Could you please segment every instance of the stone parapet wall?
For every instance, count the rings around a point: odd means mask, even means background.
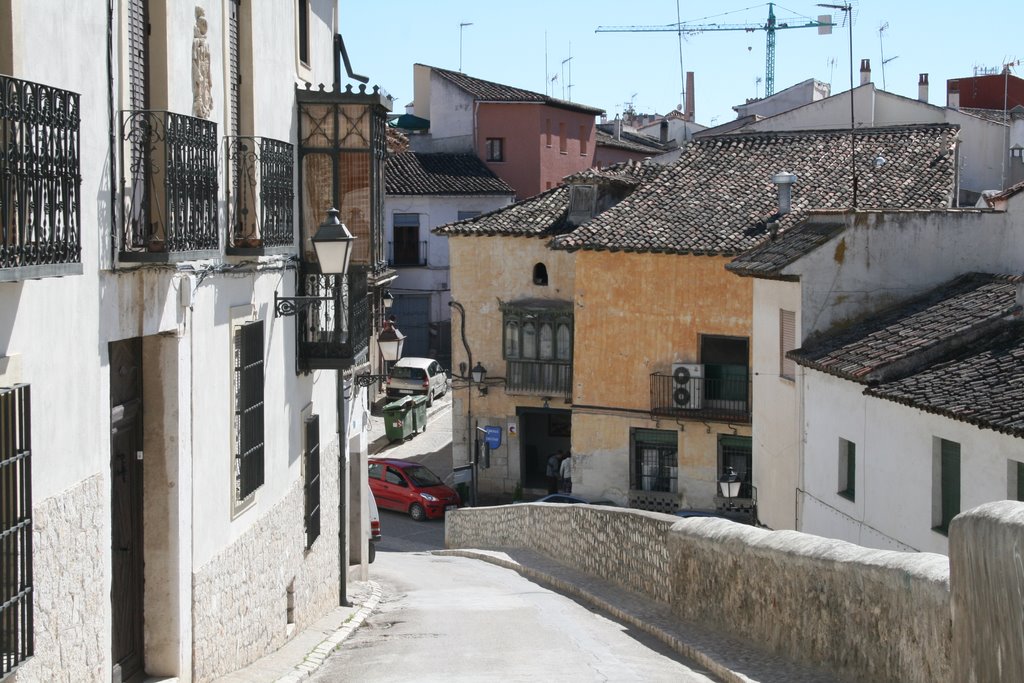
[[[451,511],[446,518],[446,545],[450,548],[529,548],[567,565],[669,604],[681,620],[695,621],[735,635],[794,659],[829,666],[843,677],[876,681],[952,681],[948,559],[941,555],[880,551],[791,531],[767,531],[723,520],[702,518],[684,519],[658,513],[583,505],[525,504]]]
[[[34,656],[16,671],[11,679],[12,683],[48,683],[55,680],[76,681],[99,681],[109,677],[109,638],[106,634],[110,618],[109,573],[109,485],[102,475],[94,475],[59,494],[33,503]]]
[[[339,499],[338,447],[336,440],[330,448],[323,448],[321,459],[321,532],[310,550],[305,549],[303,481],[296,480],[282,501],[265,512],[260,520],[240,538],[193,574],[193,681],[201,683],[242,668],[284,644],[293,632],[288,625],[288,588],[292,584],[294,633],[300,631],[338,605],[339,576],[337,511],[327,503]]]

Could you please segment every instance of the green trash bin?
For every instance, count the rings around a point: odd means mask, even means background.
[[[424,395],[417,395],[409,397],[414,403],[410,410],[410,414],[413,424],[412,429],[413,433],[420,431],[426,431],[427,423],[426,406],[428,398]]]
[[[385,405],[382,410],[385,424],[386,435],[390,441],[396,441],[403,440],[415,432],[415,427],[413,414],[415,405],[414,397],[407,396]]]

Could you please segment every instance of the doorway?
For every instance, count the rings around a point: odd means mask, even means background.
[[[133,683],[144,679],[143,634],[143,472],[141,428],[142,422],[142,340],[138,338],[110,343],[111,447],[111,547],[112,575],[111,596],[112,618],[112,680]]]
[[[542,495],[548,491],[548,479],[546,475],[546,466],[548,457],[557,450],[569,452],[571,445],[571,410],[538,409],[518,408],[517,412],[519,427],[521,450],[521,481],[523,489]]]

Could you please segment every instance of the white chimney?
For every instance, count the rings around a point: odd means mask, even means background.
[[[871,74],[870,59],[861,59],[860,76],[861,77],[860,84],[865,85],[871,82]]]
[[[925,103],[928,103],[929,95],[928,73],[923,73],[919,75],[918,94],[918,100]]]
[[[955,109],[960,109],[959,86],[959,79],[952,79],[947,81],[947,107]]]
[[[797,175],[784,171],[773,175],[772,182],[777,185],[778,197],[778,213],[781,215],[789,213],[791,209],[792,187],[797,181]]]
[[[614,122],[614,140],[621,140],[622,124],[622,120],[617,116]]]

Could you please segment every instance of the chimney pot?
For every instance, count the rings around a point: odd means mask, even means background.
[[[783,215],[789,213],[791,209],[792,186],[797,182],[797,175],[784,171],[773,175],[771,181],[777,186],[778,196],[778,214]]]
[[[668,142],[669,123],[666,119],[663,119],[660,124],[659,129],[660,137],[660,141],[663,145]]]
[[[695,121],[695,104],[694,81],[694,72],[688,71],[686,74],[685,111],[685,116],[684,120],[691,122]]]
[[[919,86],[918,100],[927,103],[929,98],[929,92],[928,73],[921,73],[919,76],[919,81],[918,88]]]
[[[860,69],[861,81],[861,85],[865,85],[871,82],[871,74],[870,59],[862,59]]]

